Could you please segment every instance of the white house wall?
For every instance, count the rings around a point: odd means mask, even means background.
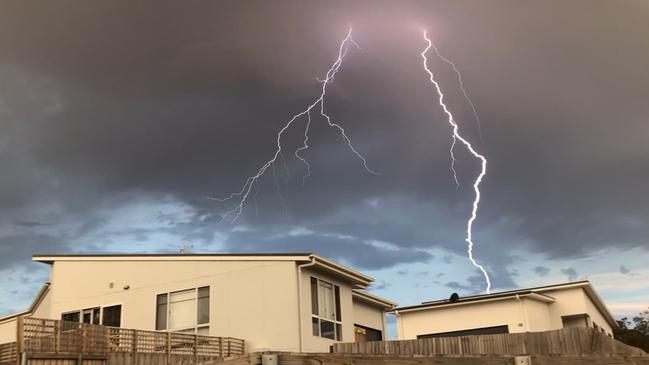
[[[526,320],[524,327],[526,331],[535,332],[546,331],[561,328],[559,327],[553,326],[551,319],[550,310],[549,308],[550,304],[527,298],[522,298],[522,302],[525,308]]]
[[[471,303],[401,312],[397,317],[397,326],[399,339],[413,339],[420,335],[448,332],[503,325],[507,325],[510,333],[523,332],[538,332],[559,329],[563,328],[562,316],[567,316],[587,314],[590,318],[591,326],[594,322],[608,334],[612,336],[612,328],[582,287],[569,288],[553,290],[545,290],[541,293],[556,299],[550,303],[536,300],[523,296],[520,301],[515,298]]]
[[[298,337],[296,274],[294,261],[146,261],[119,259],[115,261],[58,261],[53,264],[50,310],[46,317],[58,319],[64,312],[100,306],[122,305],[122,327],[154,330],[155,326],[156,294],[206,286],[210,286],[210,335],[238,337],[245,340],[247,351],[270,349],[292,351],[297,350]]]
[[[310,279],[312,276],[331,283],[340,286],[342,338],[342,342],[354,342],[355,338],[354,327],[354,314],[352,300],[352,288],[349,283],[336,278],[317,270],[307,267],[302,270],[301,289],[301,295],[303,299],[301,302],[302,310],[302,325],[303,347],[302,351],[307,352],[329,352],[329,347],[337,341],[313,335],[312,331],[311,314],[311,294]]]
[[[526,319],[524,308],[517,300],[499,300],[490,302],[476,303],[469,305],[461,305],[446,307],[438,307],[433,310],[417,310],[400,313],[397,317],[398,336],[400,340],[411,339],[416,339],[418,335],[430,334],[497,326],[507,325],[510,333],[525,332],[524,326]]]
[[[607,334],[613,336],[613,330],[604,317],[597,308],[587,295],[585,295],[586,299],[585,298],[586,311],[590,316],[592,321],[597,324],[601,329],[602,327]]]
[[[353,300],[353,316],[355,324],[381,331],[385,338],[385,317],[383,309],[377,306],[369,304],[360,300]]]
[[[577,288],[548,291],[544,291],[544,293],[555,298],[557,301],[550,306],[552,315],[553,326],[562,329],[563,325],[561,317],[571,315],[588,314],[592,322],[605,329],[606,333],[612,335],[612,328],[585,292],[583,288],[577,286]]]
[[[16,341],[16,317],[0,322],[0,344],[14,342]]]

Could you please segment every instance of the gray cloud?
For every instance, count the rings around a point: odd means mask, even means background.
[[[471,2],[389,1],[308,3],[293,1],[243,3],[227,1],[217,3],[157,4],[155,13],[134,10],[130,4],[74,2],[35,4],[10,0],[0,13],[0,183],[0,267],[25,266],[32,253],[102,250],[158,251],[176,250],[179,242],[193,242],[199,250],[260,251],[311,250],[368,270],[410,263],[429,263],[433,258],[428,249],[441,248],[461,257],[466,256],[463,238],[476,164],[464,151],[457,149],[460,189],[455,188],[449,170],[449,130],[422,70],[418,53],[424,44],[416,29],[428,26],[444,54],[456,61],[481,116],[483,139],[475,145],[489,158],[489,172],[483,184],[483,202],[476,225],[476,257],[487,266],[499,288],[512,287],[515,250],[544,254],[551,258],[579,257],[603,248],[649,248],[645,223],[649,218],[649,158],[646,92],[649,82],[647,72],[646,5],[642,2],[592,4],[587,0],[524,5],[505,0],[500,6]],[[276,169],[288,207],[285,213],[270,176],[263,179],[258,196],[235,224],[219,223],[219,214],[231,207],[204,198],[231,193],[275,151],[275,133],[289,116],[300,110],[317,95],[319,85],[313,76],[323,76],[350,21],[363,51],[351,51],[330,90],[327,107],[380,176],[367,174],[336,133],[314,117],[309,150],[304,153],[312,165],[312,177],[302,186],[303,165],[286,153],[290,177],[279,164]],[[441,62],[431,62],[462,129],[473,141],[481,140],[452,71]],[[188,212],[153,212],[145,219],[156,225],[124,223],[115,212],[125,207],[148,206],[167,199]],[[447,279],[449,288],[472,292],[484,286],[479,277]],[[289,152],[302,142],[302,129],[289,131],[282,141]],[[467,265],[447,254],[442,262]],[[291,236],[296,227],[312,233]]]
[[[543,277],[550,273],[551,270],[549,268],[541,266],[538,266],[534,268],[534,271],[538,276]]]
[[[632,271],[626,267],[627,266],[621,265],[620,265],[619,269],[620,273],[624,274],[628,274]]]
[[[566,269],[561,269],[561,273],[562,273],[567,276],[569,281],[573,281],[577,279],[578,275],[577,271],[573,268],[568,268]]]

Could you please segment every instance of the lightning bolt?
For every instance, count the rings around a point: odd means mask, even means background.
[[[305,126],[303,144],[293,153],[305,166],[306,172],[303,178],[303,184],[311,173],[310,164],[300,153],[309,148],[308,142],[311,123],[311,114],[314,109],[325,119],[329,127],[336,129],[347,146],[351,151],[362,163],[366,171],[375,175],[380,175],[368,167],[366,158],[358,152],[347,135],[345,129],[325,112],[325,97],[328,85],[333,82],[335,76],[338,72],[351,44],[360,50],[360,46],[352,39],[352,27],[350,26],[347,34],[340,44],[338,51],[337,58],[327,72],[324,79],[317,79],[322,83],[321,94],[306,109],[292,116],[278,132],[276,136],[276,150],[272,158],[267,161],[259,168],[255,174],[247,178],[239,191],[231,194],[224,198],[207,197],[208,199],[223,202],[229,201],[238,198],[238,202],[234,207],[223,214],[220,221],[232,216],[232,223],[240,216],[254,186],[258,184],[261,177],[271,168],[276,185],[278,185],[274,171],[275,164],[279,157],[283,158],[281,139],[284,133],[300,118],[306,116],[307,120]],[[278,192],[284,204],[284,199],[278,186]]]
[[[430,77],[430,81],[434,86],[439,96],[439,103],[448,118],[448,121],[452,128],[453,147],[457,141],[460,141],[474,157],[480,161],[481,165],[481,169],[479,174],[473,184],[475,195],[472,206],[471,215],[467,223],[466,239],[467,245],[467,253],[472,264],[481,271],[486,281],[486,293],[490,294],[491,282],[488,274],[484,267],[477,262],[473,256],[473,249],[474,245],[473,238],[473,224],[477,217],[477,213],[481,198],[480,185],[486,173],[487,163],[487,159],[473,148],[472,144],[459,133],[459,127],[451,113],[444,102],[444,95],[437,81],[435,80],[433,72],[427,67],[428,60],[426,55],[430,48],[434,48],[432,41],[428,38],[426,30],[422,32],[427,45],[421,53],[424,68]],[[454,156],[452,156],[454,163]]]
[[[459,85],[460,89],[471,108],[477,127],[480,138],[482,141],[482,132],[480,119],[475,106],[468,94],[464,86],[464,82],[461,74],[459,70],[454,63],[442,55],[439,51],[435,44],[431,43],[431,46],[437,56],[442,60],[451,66],[458,78]]]

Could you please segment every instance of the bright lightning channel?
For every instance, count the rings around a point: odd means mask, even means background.
[[[300,153],[309,148],[308,142],[311,123],[311,114],[314,109],[327,121],[328,126],[337,129],[341,137],[347,146],[356,157],[360,159],[366,171],[372,174],[379,175],[378,173],[369,168],[365,157],[358,152],[347,135],[345,130],[339,123],[334,121],[325,111],[325,97],[328,85],[333,82],[335,76],[339,70],[350,46],[352,45],[359,49],[361,49],[352,37],[352,27],[350,26],[347,34],[340,44],[336,60],[327,72],[324,79],[318,79],[322,84],[321,92],[318,98],[309,105],[306,109],[291,117],[279,131],[276,137],[276,150],[272,158],[264,163],[255,174],[247,178],[240,191],[231,194],[224,198],[220,198],[208,197],[208,199],[223,202],[238,198],[238,203],[231,209],[222,214],[221,221],[231,216],[231,221],[234,222],[241,214],[254,186],[258,184],[260,179],[270,167],[271,168],[276,185],[278,185],[274,172],[274,165],[278,158],[283,158],[281,139],[285,131],[287,131],[295,121],[304,116],[307,117],[304,133],[304,138],[302,146],[295,150],[294,155],[299,160],[305,165],[306,172],[303,178],[303,184],[311,173],[310,165],[307,161]],[[280,191],[280,198],[284,201]]]
[[[475,120],[480,138],[482,141],[482,133],[481,122],[476,108],[474,104],[468,94],[464,86],[464,82],[461,74],[455,63],[451,61],[442,55],[439,51],[435,44],[431,43],[431,46],[433,50],[439,58],[451,66],[458,78],[460,90],[461,90],[466,100],[470,106]]]
[[[487,163],[486,158],[475,150],[469,141],[466,140],[459,132],[459,127],[451,113],[444,102],[444,95],[437,81],[435,80],[433,72],[429,69],[427,64],[428,60],[426,54],[433,45],[432,41],[428,37],[426,31],[423,31],[423,36],[427,43],[426,47],[421,53],[424,68],[430,77],[430,81],[434,86],[439,96],[439,103],[447,116],[452,129],[453,145],[456,141],[460,141],[476,159],[480,160],[481,164],[481,169],[479,174],[473,184],[475,195],[472,207],[471,216],[467,222],[467,231],[465,241],[468,243],[467,250],[469,258],[472,264],[481,271],[486,281],[486,293],[489,294],[491,289],[491,282],[488,274],[484,267],[477,262],[473,256],[473,224],[477,217],[477,213],[481,198],[480,185],[486,173]]]

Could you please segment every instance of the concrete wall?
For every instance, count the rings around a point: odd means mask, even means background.
[[[383,339],[386,339],[385,322],[385,316],[384,311],[380,308],[357,299],[353,299],[353,315],[354,323],[366,327],[382,331]]]
[[[100,306],[122,305],[122,327],[154,330],[155,326],[156,294],[210,285],[210,335],[237,337],[245,340],[248,351],[271,349],[282,351],[298,351],[297,289],[295,261],[155,261],[121,260],[116,261],[56,261],[52,267],[49,312],[45,317],[57,319],[65,312]]]

